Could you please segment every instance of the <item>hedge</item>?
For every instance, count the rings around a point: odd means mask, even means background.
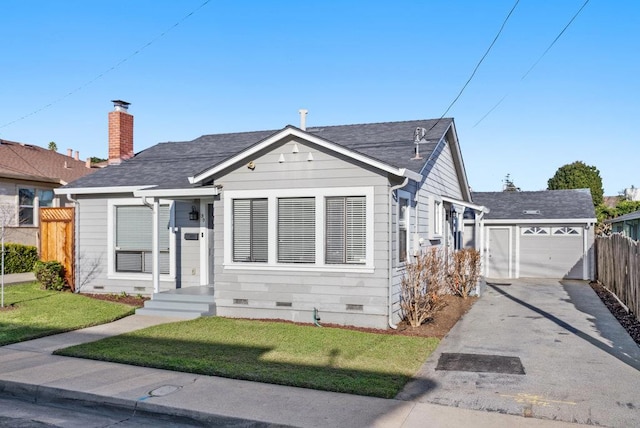
[[[4,273],[7,274],[29,272],[33,271],[34,265],[39,259],[37,249],[35,246],[30,246],[19,244],[7,243],[5,244],[4,265]]]

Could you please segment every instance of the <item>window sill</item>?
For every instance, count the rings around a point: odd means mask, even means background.
[[[262,271],[295,272],[324,272],[353,273],[371,274],[374,273],[374,268],[370,266],[360,265],[355,266],[339,265],[294,265],[278,264],[278,265],[259,263],[235,263],[231,264],[224,264],[224,270],[239,270]]]
[[[145,273],[123,272],[112,272],[107,275],[107,279],[114,280],[124,280],[147,281],[152,281],[153,279],[152,274]],[[175,281],[175,277],[168,275],[161,274],[160,277],[160,282],[171,282]]]

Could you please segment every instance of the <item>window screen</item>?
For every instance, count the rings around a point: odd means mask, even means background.
[[[366,198],[362,196],[354,196],[350,197],[331,197],[326,199],[326,247],[325,256],[327,264],[364,264],[366,260]]]
[[[284,198],[278,199],[278,262],[285,263],[315,263],[315,198],[309,197],[307,198]]]
[[[267,262],[268,256],[268,206],[267,199],[235,199],[233,203],[233,260],[236,262]]]

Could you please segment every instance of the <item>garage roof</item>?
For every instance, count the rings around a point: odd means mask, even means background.
[[[483,217],[488,220],[544,220],[595,219],[595,212],[591,194],[589,189],[572,189],[570,190],[521,191],[484,192],[472,192],[472,199],[474,203],[488,207],[491,211]]]

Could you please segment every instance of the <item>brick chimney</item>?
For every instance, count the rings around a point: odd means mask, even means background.
[[[108,117],[109,127],[109,145],[108,149],[109,153],[108,160],[108,165],[117,164],[134,156],[133,145],[133,116],[127,112],[130,103],[120,100],[111,100],[114,104],[114,110],[110,112]]]

